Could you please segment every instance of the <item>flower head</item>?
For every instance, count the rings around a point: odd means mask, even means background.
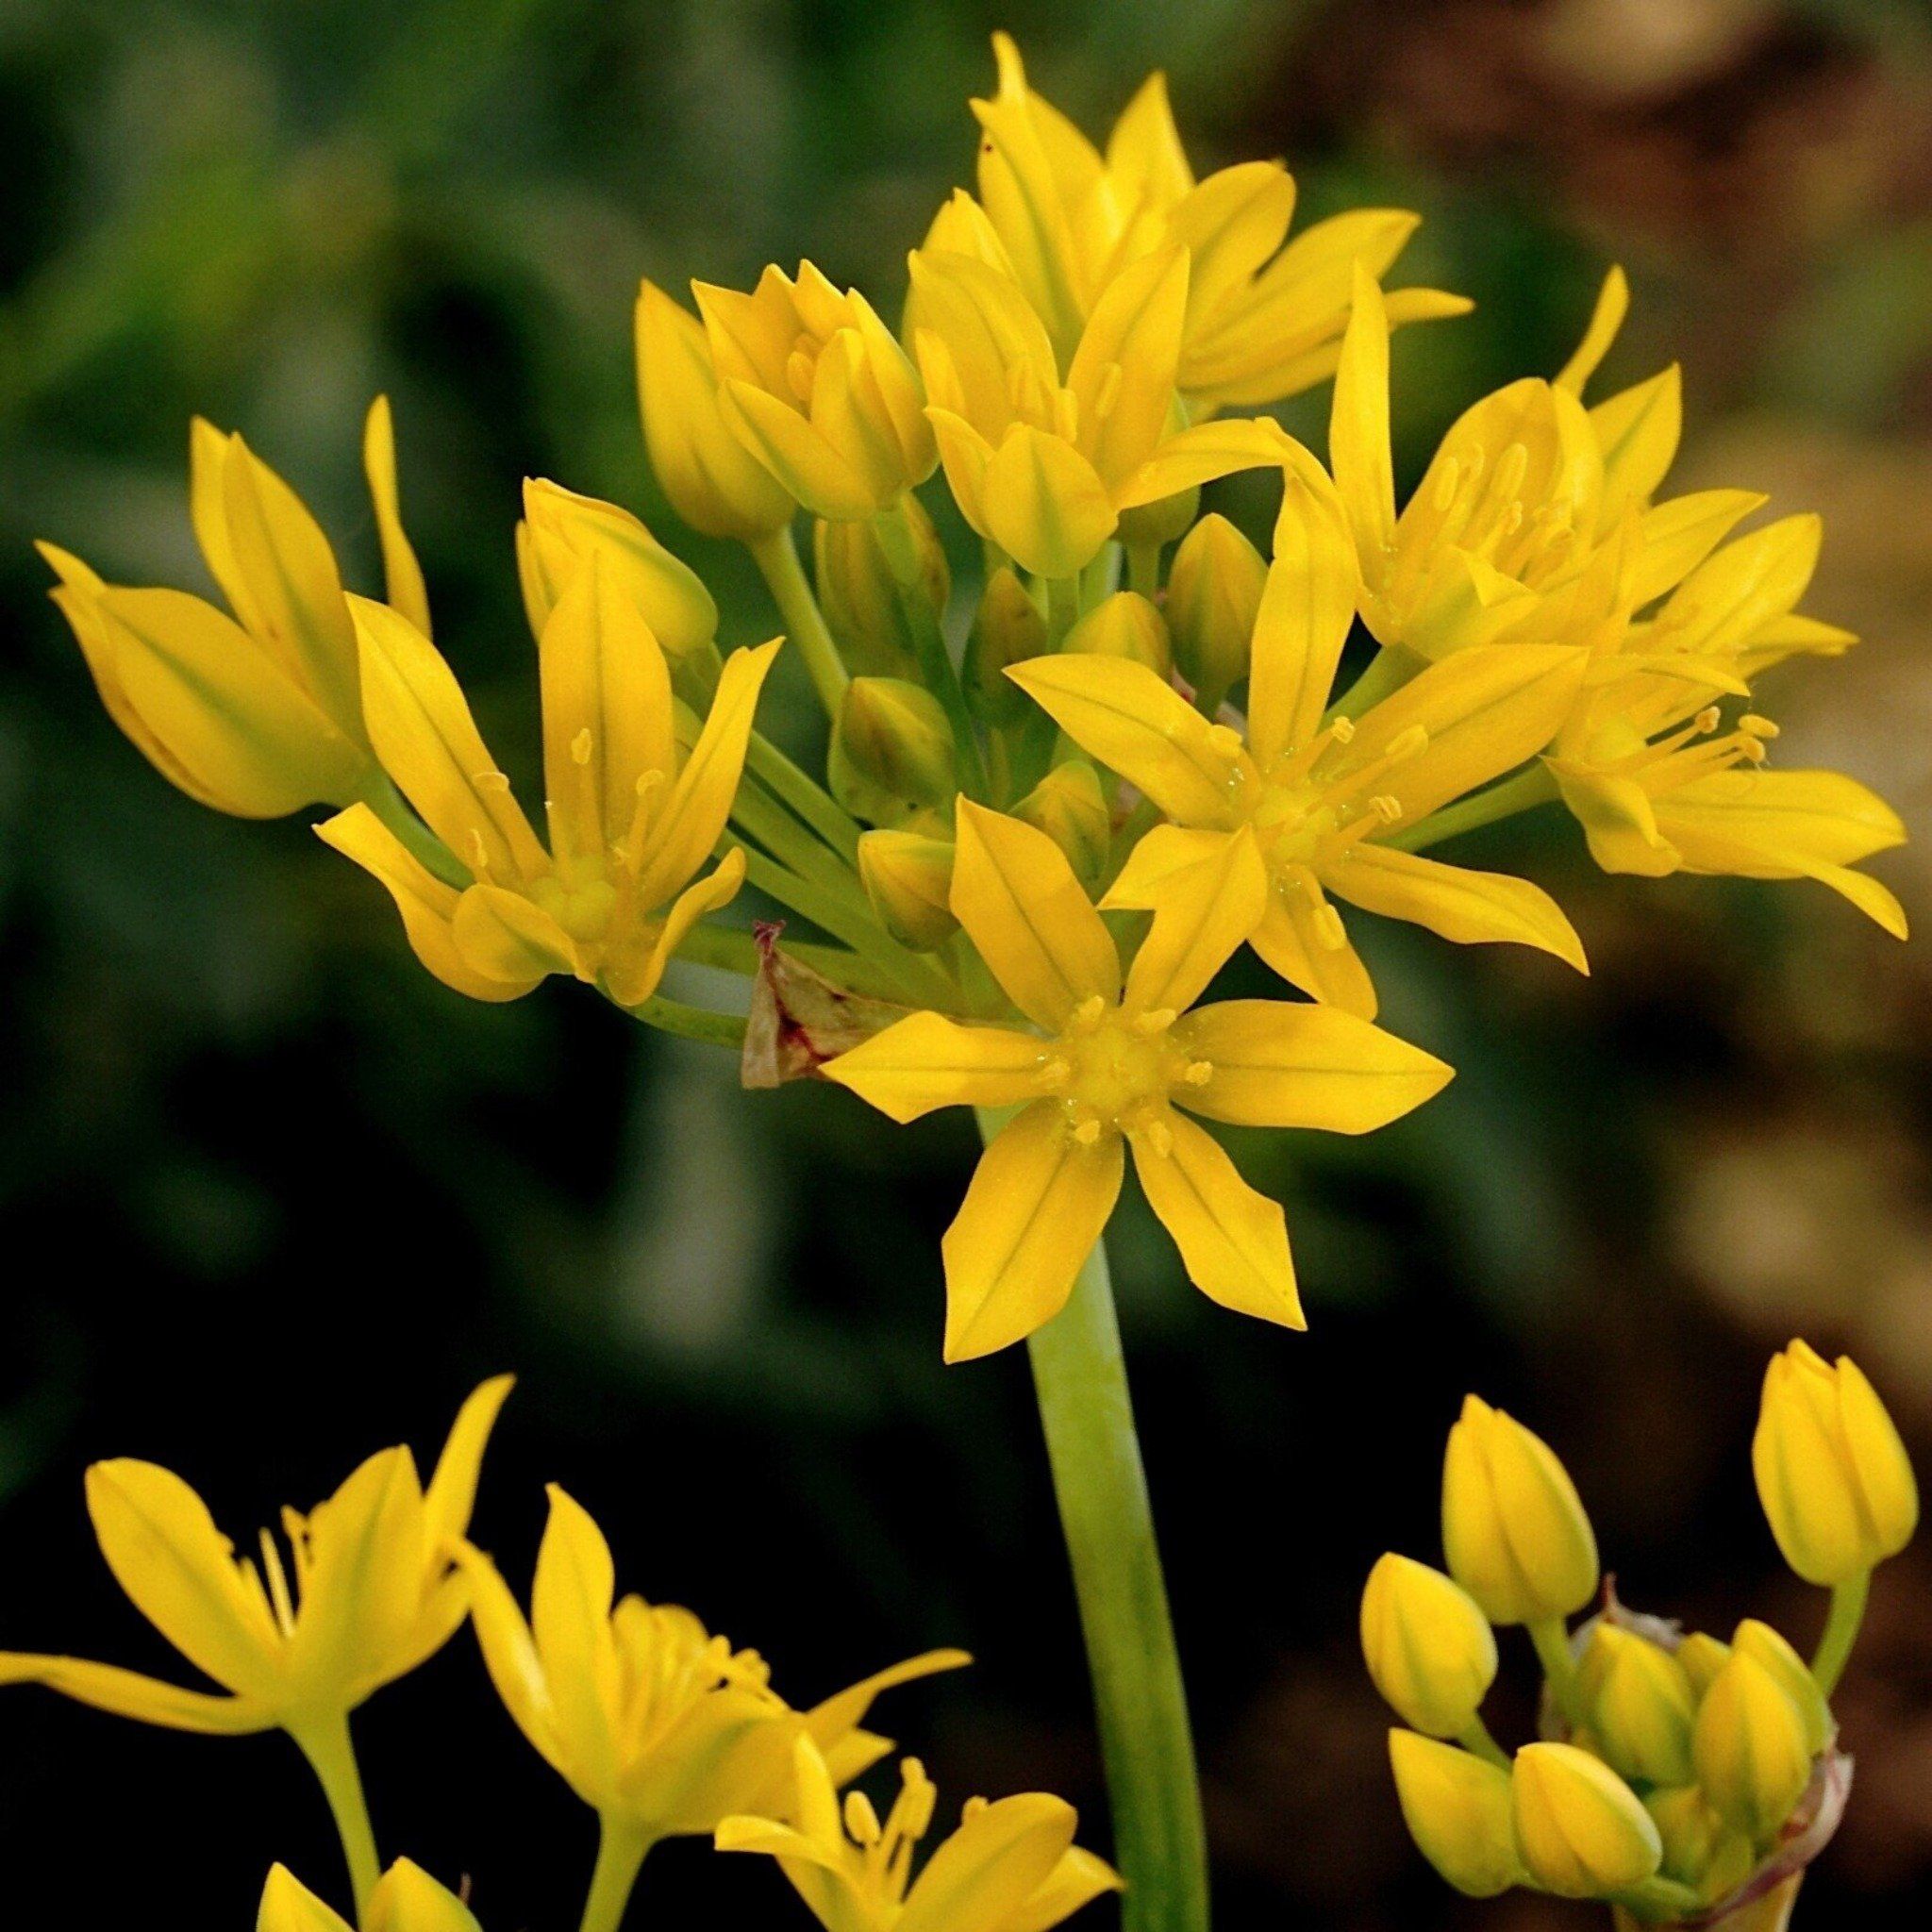
[[[361,1932],[479,1932],[478,1924],[465,1903],[411,1861],[399,1858],[376,1882],[364,1911]],[[259,1904],[256,1932],[357,1932],[345,1920],[278,1863],[271,1870]]]
[[[1379,1692],[1408,1724],[1433,1738],[1456,1738],[1470,1726],[1497,1674],[1498,1658],[1493,1631],[1474,1600],[1446,1574],[1412,1559],[1389,1552],[1377,1560],[1365,1586],[1360,1611],[1360,1634],[1365,1661]]]

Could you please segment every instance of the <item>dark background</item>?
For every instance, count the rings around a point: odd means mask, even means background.
[[[0,1641],[175,1670],[98,1563],[80,1500],[88,1460],[138,1453],[186,1473],[240,1539],[393,1440],[431,1457],[462,1392],[503,1366],[522,1375],[487,1468],[477,1532],[523,1587],[553,1477],[606,1524],[625,1587],[681,1602],[768,1656],[796,1702],[928,1643],[964,1642],[980,1664],[882,1711],[947,1792],[1062,1790],[1104,1830],[1081,1660],[1021,1353],[945,1371],[937,1246],[973,1151],[961,1118],[900,1130],[824,1089],[742,1096],[724,1058],[661,1040],[571,986],[502,1008],[465,1004],[413,965],[383,896],[301,828],[222,820],[168,791],[100,713],[27,541],[51,536],[116,578],[204,585],[185,516],[188,414],[241,427],[318,509],[355,584],[374,583],[375,541],[356,467],[360,411],[378,387],[395,399],[406,508],[449,649],[497,746],[528,757],[535,687],[508,544],[519,476],[541,473],[630,504],[713,578],[733,641],[776,627],[741,558],[682,533],[645,475],[631,388],[628,314],[638,275],[738,282],[802,252],[896,307],[906,249],[970,159],[991,26],[1019,31],[1041,90],[1099,133],[1148,67],[1165,64],[1197,165],[1283,153],[1313,214],[1380,200],[1426,214],[1402,275],[1475,296],[1474,317],[1405,334],[1396,352],[1402,465],[1411,479],[1446,420],[1481,388],[1562,360],[1611,258],[1638,291],[1613,383],[1683,358],[1690,403],[1679,485],[1750,484],[1828,519],[1812,610],[1868,637],[1846,662],[1794,671],[1771,692],[1785,762],[1833,761],[1880,788],[1922,832],[1932,786],[1932,34],[1922,8],[1822,0],[1376,0],[1352,5],[506,0],[0,0],[0,1178],[8,1284],[0,1305]],[[1453,1899],[1404,1840],[1353,1635],[1359,1579],[1385,1545],[1433,1558],[1440,1442],[1465,1387],[1505,1403],[1552,1440],[1578,1476],[1627,1598],[1724,1629],[1749,1610],[1810,1641],[1822,1601],[1780,1572],[1749,1486],[1748,1440],[1762,1359],[1793,1332],[1857,1354],[1926,1460],[1932,1445],[1932,1206],[1926,1119],[1932,970],[1817,888],[1601,879],[1553,813],[1472,841],[1470,856],[1534,871],[1573,908],[1595,968],[1587,983],[1538,955],[1372,934],[1389,1024],[1461,1069],[1442,1099],[1369,1141],[1248,1137],[1243,1162],[1288,1201],[1314,1328],[1294,1339],[1212,1310],[1135,1211],[1119,1267],[1133,1372],[1200,1732],[1223,1928],[1585,1925],[1585,1907]],[[242,1926],[272,1858],[340,1890],[325,1814],[287,1740],[181,1739],[18,1690],[0,1700],[0,1866],[21,1896],[56,1882],[89,1921],[160,1911]],[[466,1635],[358,1720],[383,1847],[474,1883],[489,1932],[575,1924],[592,1827],[495,1707]],[[1859,1786],[1802,1923],[1906,1925],[1932,1898],[1932,1550],[1888,1568],[1840,1707]],[[651,1860],[637,1923],[805,1923],[768,1869],[679,1844]],[[811,708],[794,666],[765,714],[808,749]],[[1926,924],[1924,843],[1876,864]],[[1498,1727],[1522,1737],[1527,1657],[1513,1642]],[[1261,533],[1266,503],[1234,485],[1219,500]],[[1287,412],[1318,434],[1326,391]]]

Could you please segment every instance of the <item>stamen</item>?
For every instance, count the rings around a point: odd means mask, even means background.
[[[1232,727],[1224,724],[1214,724],[1209,726],[1207,736],[1209,745],[1222,756],[1232,760],[1244,749],[1244,741],[1241,734]]]
[[[1176,1009],[1170,1008],[1160,1008],[1148,1010],[1135,1017],[1131,1023],[1133,1031],[1143,1037],[1153,1037],[1166,1031],[1177,1017]]]
[[[259,1533],[262,1565],[277,1624],[285,1637],[292,1635],[295,1624],[295,1612],[280,1555],[268,1529],[264,1526]]]
[[[1162,1159],[1169,1158],[1173,1151],[1174,1138],[1172,1130],[1165,1121],[1157,1118],[1148,1121],[1140,1130],[1157,1157]]]
[[[475,774],[473,782],[477,791],[491,793],[508,793],[511,788],[508,775],[497,769]]]
[[[666,774],[658,770],[651,769],[641,773],[636,782],[636,797],[630,823],[618,852],[619,858],[634,872],[641,866],[647,825],[653,794],[666,782]]]
[[[1445,459],[1433,494],[1433,506],[1438,511],[1446,512],[1455,500],[1462,477],[1462,465],[1457,458],[1451,456]]]
[[[1072,1024],[1084,1031],[1098,1025],[1107,1011],[1108,1003],[1103,994],[1095,993],[1088,996],[1077,1006],[1072,1016]]]
[[[1747,736],[1763,741],[1774,741],[1781,735],[1780,727],[1774,721],[1755,713],[1745,713],[1737,720],[1737,728]]]
[[[1072,1130],[1072,1138],[1079,1146],[1091,1148],[1096,1144],[1101,1137],[1102,1127],[1097,1118],[1089,1116],[1076,1124]]]
[[[1050,1091],[1057,1091],[1065,1087],[1071,1078],[1073,1072],[1072,1064],[1062,1057],[1055,1056],[1045,1060],[1041,1066],[1038,1076],[1041,1084]]]
[[[1181,1077],[1187,1085],[1198,1088],[1207,1085],[1213,1076],[1213,1064],[1206,1059],[1189,1062],[1183,1071]]]
[[[863,1848],[869,1849],[879,1842],[884,1834],[874,1805],[861,1790],[847,1790],[844,1802],[844,1819],[846,1831],[855,1843]]]
[[[587,725],[571,741],[570,753],[574,763],[580,767],[590,765],[593,751],[593,739],[591,731]]]

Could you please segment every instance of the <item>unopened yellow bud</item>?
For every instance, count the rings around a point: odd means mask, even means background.
[[[1724,1820],[1696,1785],[1654,1790],[1644,1802],[1657,1826],[1662,1845],[1662,1875],[1694,1889],[1708,1902],[1726,1895],[1749,1874],[1757,1859],[1751,1841]]]
[[[910,676],[916,675],[915,645],[897,586],[872,521],[819,521],[814,529],[816,590],[825,619],[847,664],[854,673]],[[930,519],[916,497],[908,495],[904,504],[919,558],[920,588],[937,618],[942,618],[950,593],[950,568]]]
[[[1268,566],[1254,544],[1224,516],[1210,515],[1195,525],[1176,550],[1168,583],[1165,609],[1176,667],[1211,708],[1247,673],[1253,637]]]
[[[1394,1729],[1390,1732],[1390,1756],[1403,1817],[1419,1850],[1447,1883],[1468,1896],[1494,1897],[1522,1880],[1511,1816],[1511,1781],[1507,1773],[1469,1752],[1407,1730]]]
[[[1516,1757],[1512,1779],[1512,1809],[1518,1850],[1524,1869],[1544,1890],[1569,1898],[1603,1898],[1640,1884],[1658,1872],[1663,1851],[1657,1826],[1633,1790],[1605,1762],[1572,1745],[1542,1741],[1524,1748]]]
[[[1675,1653],[1676,1658],[1688,1674],[1695,1696],[1700,1700],[1731,1655],[1730,1645],[1704,1632],[1692,1632],[1681,1641]]]
[[[953,730],[938,699],[922,686],[897,678],[869,676],[853,679],[845,691],[837,725],[839,751],[862,779],[907,806],[938,806],[949,802],[957,789]]]
[[[1067,652],[1118,657],[1141,663],[1164,678],[1171,674],[1173,658],[1168,627],[1158,609],[1146,598],[1133,591],[1117,591],[1074,625],[1062,646]]]
[[[1360,1611],[1360,1634],[1365,1662],[1378,1691],[1409,1726],[1435,1739],[1455,1738],[1469,1728],[1497,1673],[1498,1659],[1493,1632],[1475,1604],[1448,1575],[1407,1557],[1391,1552],[1378,1558],[1365,1586]]]
[[[1495,1625],[1524,1624],[1565,1616],[1585,1606],[1596,1590],[1600,1571],[1594,1534],[1573,1482],[1548,1445],[1512,1418],[1471,1395],[1450,1434],[1444,1466],[1442,1506],[1443,1542],[1450,1571]]]
[[[1164,544],[1181,537],[1193,523],[1199,510],[1200,490],[1197,486],[1121,512],[1116,536],[1123,544],[1130,548]]]
[[[1903,1549],[1918,1523],[1918,1497],[1914,1475],[1896,1427],[1868,1380],[1848,1357],[1828,1364],[1802,1341],[1795,1341],[1768,1365],[1753,1452],[1754,1471],[1762,1506],[1786,1561],[1802,1578],[1821,1586],[1840,1585]]]
[[[1807,1664],[1778,1631],[1758,1620],[1746,1619],[1736,1627],[1732,1647],[1735,1655],[1750,1657],[1765,1668],[1791,1698],[1804,1721],[1807,1748],[1815,1757],[1828,1743],[1837,1729],[1828,1702]]]
[[[1717,1811],[1757,1843],[1768,1843],[1788,1817],[1810,1780],[1812,1761],[1804,1714],[1775,1675],[1754,1657],[1735,1653],[1705,1696],[1698,1712],[1693,1736],[1693,1756],[1698,1781]]]
[[[1025,694],[1004,675],[1008,667],[1045,654],[1049,648],[1046,621],[1011,567],[1003,565],[988,577],[966,647],[964,669],[967,695],[982,718],[995,726],[1009,726],[1031,713],[1032,706]]]
[[[1633,1631],[1601,1621],[1593,1630],[1580,1666],[1579,1684],[1584,1707],[1601,1756],[1625,1778],[1665,1786],[1689,1784],[1692,1776],[1690,1741],[1696,1702],[1688,1673],[1672,1654]]]
[[[1054,768],[1029,793],[1011,807],[1008,814],[1037,827],[1058,844],[1080,881],[1091,891],[1097,887],[1106,867],[1111,844],[1111,820],[1105,793],[1094,769],[1083,760],[1073,759]]]
[[[907,830],[874,829],[862,833],[858,845],[858,868],[872,907],[889,932],[906,945],[924,952],[941,946],[958,928],[949,902],[955,849],[951,842]]]

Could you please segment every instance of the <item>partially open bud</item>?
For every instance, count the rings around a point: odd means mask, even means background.
[[[1169,576],[1165,608],[1176,666],[1210,710],[1248,671],[1250,651],[1268,566],[1254,544],[1226,518],[1212,514],[1197,523],[1177,549]]]
[[[1693,1736],[1693,1756],[1698,1781],[1717,1811],[1757,1844],[1768,1843],[1789,1816],[1810,1779],[1812,1760],[1803,1712],[1774,1675],[1752,1656],[1734,1654],[1705,1696],[1698,1712]]]
[[[957,790],[955,740],[940,701],[922,686],[897,678],[869,676],[853,679],[846,690],[837,724],[838,749],[856,774],[893,800],[911,806],[937,806],[948,803]]]
[[[1199,485],[1121,512],[1115,535],[1125,547],[1132,548],[1171,542],[1184,535],[1198,514],[1200,500]]]
[[[1512,1780],[1512,1810],[1519,1856],[1532,1879],[1549,1891],[1569,1898],[1604,1898],[1640,1884],[1658,1871],[1663,1852],[1657,1826],[1635,1793],[1607,1765],[1582,1750],[1563,1743],[1541,1742],[1525,1746],[1516,1757]]]
[[[1378,1558],[1365,1586],[1360,1611],[1360,1635],[1365,1661],[1377,1690],[1408,1725],[1432,1738],[1454,1739],[1469,1728],[1497,1673],[1498,1657],[1493,1632],[1475,1604],[1448,1575],[1407,1557],[1391,1552]]]
[[[1807,1747],[1813,1756],[1824,1749],[1837,1729],[1827,1700],[1807,1664],[1778,1631],[1757,1619],[1741,1621],[1733,1635],[1733,1654],[1751,1657],[1767,1670],[1790,1697],[1804,1720]]]
[[[857,674],[916,676],[915,645],[895,582],[872,521],[819,521],[814,527],[816,591],[828,625],[849,668]],[[908,494],[904,503],[918,552],[921,588],[938,619],[943,617],[950,591],[950,575],[945,555],[929,517],[917,498]]]
[[[1168,627],[1158,609],[1146,598],[1129,591],[1112,594],[1073,626],[1062,646],[1067,652],[1119,657],[1141,663],[1164,678],[1171,675],[1173,657]]]
[[[1757,1859],[1751,1841],[1724,1821],[1695,1784],[1654,1791],[1644,1802],[1658,1830],[1663,1851],[1661,1874],[1696,1890],[1707,1902],[1723,1897],[1748,1876]]]
[[[1442,1507],[1443,1542],[1450,1571],[1495,1625],[1527,1624],[1568,1615],[1585,1606],[1596,1590],[1600,1571],[1594,1534],[1573,1482],[1547,1444],[1513,1419],[1471,1395],[1450,1434],[1444,1466]]]
[[[1731,1655],[1730,1645],[1704,1632],[1691,1632],[1680,1641],[1674,1655],[1690,1679],[1694,1696],[1700,1700]]]
[[[1033,708],[1029,698],[1004,675],[1007,667],[1044,655],[1049,648],[1046,621],[1011,567],[1003,564],[987,580],[965,649],[964,671],[966,692],[976,712],[990,724],[1003,728],[1022,721]]]
[[[1689,1784],[1693,1776],[1690,1743],[1696,1703],[1689,1675],[1673,1654],[1633,1631],[1601,1621],[1593,1630],[1579,1669],[1579,1687],[1591,1728],[1603,1757],[1626,1779],[1669,1786]]]
[[[958,927],[949,903],[955,848],[951,842],[907,830],[874,829],[862,833],[858,845],[858,868],[872,907],[890,934],[914,950],[929,951],[942,944]]]
[[[1032,825],[1051,838],[1065,855],[1076,876],[1090,891],[1096,888],[1108,862],[1111,841],[1111,821],[1105,794],[1095,770],[1083,760],[1072,759],[1055,768],[1024,797],[1009,808],[1009,815]]]
[[[1917,1524],[1918,1498],[1913,1472],[1895,1425],[1868,1380],[1848,1357],[1829,1365],[1802,1341],[1795,1341],[1768,1366],[1752,1455],[1761,1504],[1786,1560],[1802,1578],[1821,1586],[1836,1586],[1902,1550]]]
[[[1389,1734],[1390,1756],[1403,1817],[1419,1850],[1448,1884],[1469,1896],[1483,1898],[1500,1895],[1523,1877],[1511,1818],[1511,1779],[1507,1773],[1467,1751],[1409,1731],[1395,1729]]]

